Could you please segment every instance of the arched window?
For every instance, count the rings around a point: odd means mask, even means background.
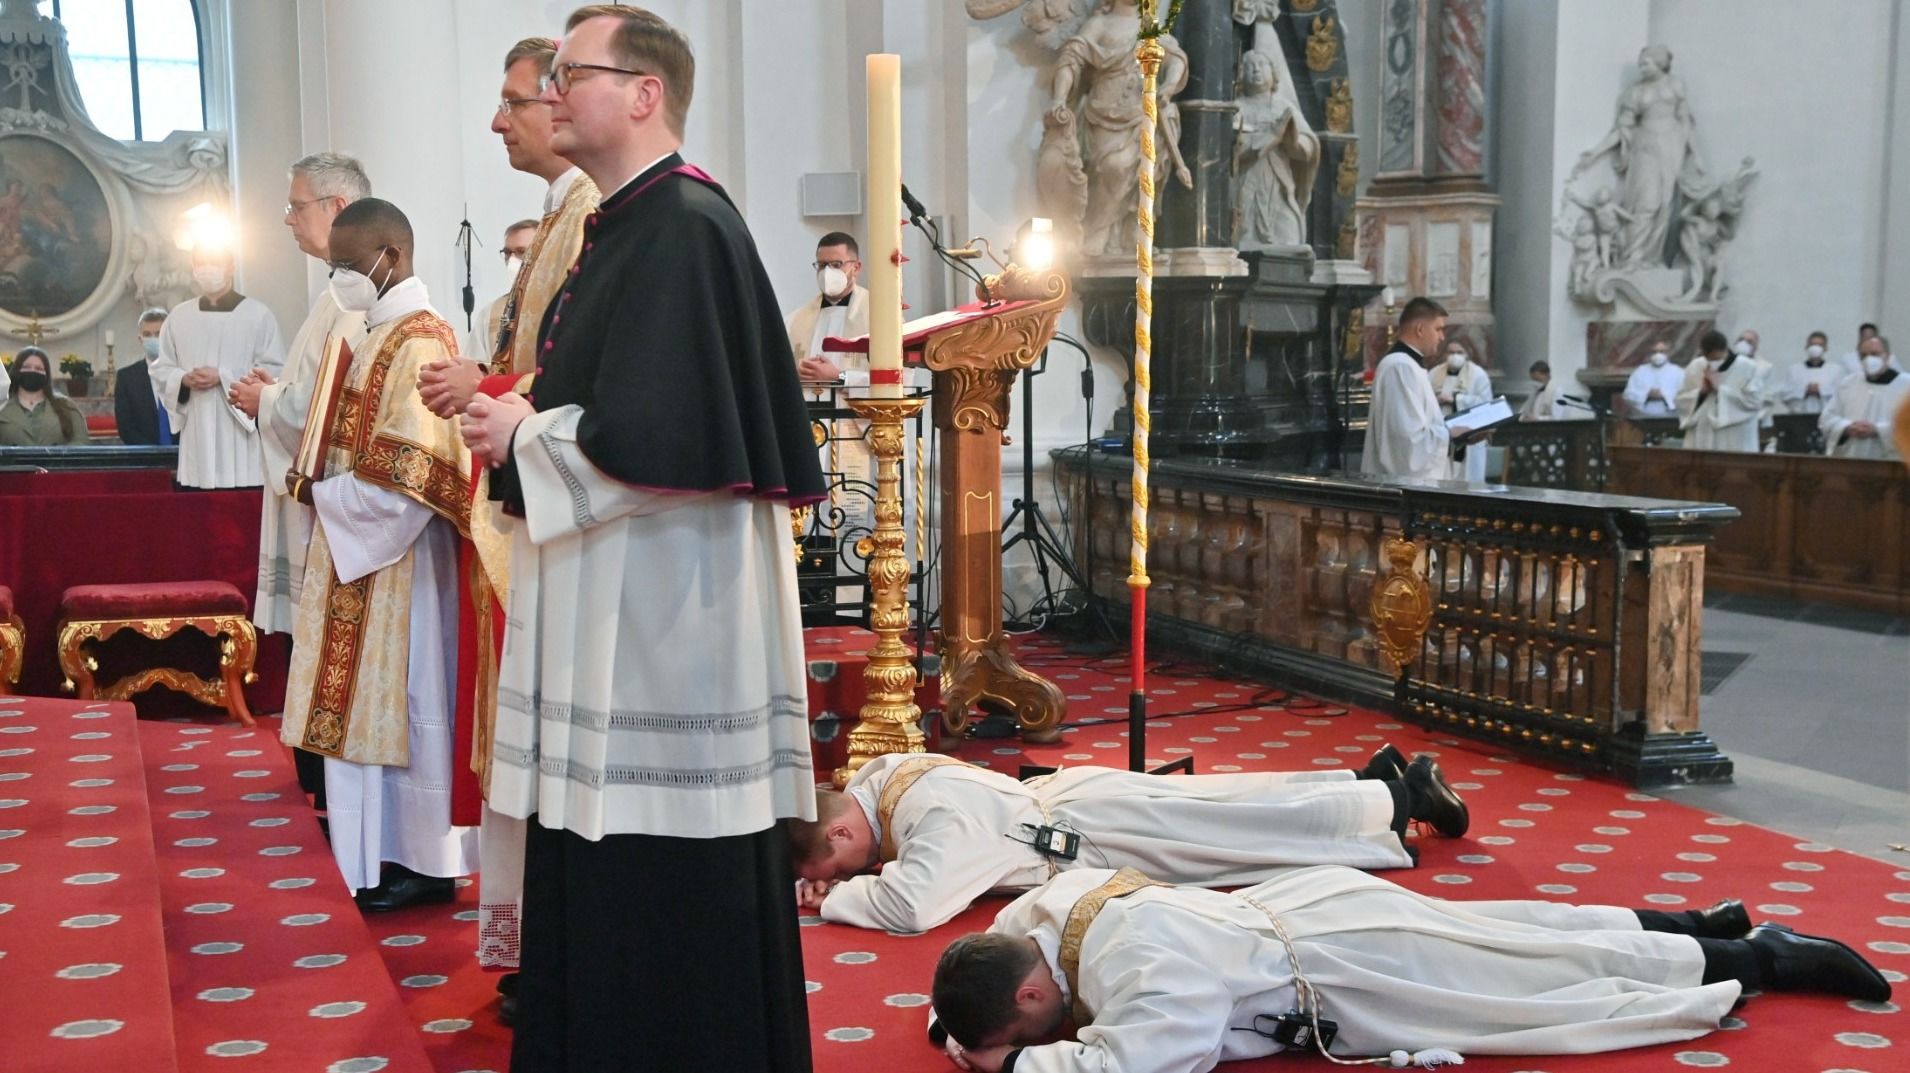
[[[161,141],[174,130],[203,130],[205,118],[197,3],[193,0],[40,0],[40,10],[64,23],[79,91],[93,124],[103,132],[126,141]]]

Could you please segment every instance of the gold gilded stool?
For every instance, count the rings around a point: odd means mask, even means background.
[[[254,725],[243,694],[243,684],[253,681],[257,641],[245,596],[229,583],[214,581],[78,586],[66,589],[61,601],[58,653],[65,680],[62,686],[82,699],[125,700],[153,686],[163,685],[226,711],[244,726]],[[221,676],[215,681],[186,670],[165,666],[141,668],[101,686],[94,678],[99,669],[96,646],[127,629],[153,641],[161,641],[192,628],[218,641]]]
[[[0,691],[10,691],[20,678],[24,651],[24,623],[14,610],[12,593],[8,587],[0,584]]]

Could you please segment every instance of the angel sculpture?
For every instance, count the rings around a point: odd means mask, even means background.
[[[1736,227],[1744,208],[1748,187],[1757,174],[1754,158],[1745,157],[1735,176],[1720,183],[1707,192],[1686,202],[1680,210],[1679,247],[1686,264],[1687,286],[1681,300],[1693,301],[1703,296],[1714,302],[1722,295],[1725,283],[1722,254],[1725,246],[1735,237]]]
[[[1591,220],[1596,239],[1598,259],[1601,266],[1608,268],[1614,265],[1616,245],[1620,238],[1621,224],[1629,224],[1636,217],[1616,203],[1611,187],[1600,188],[1589,200],[1568,189],[1564,192],[1566,199],[1584,211],[1587,219]]]

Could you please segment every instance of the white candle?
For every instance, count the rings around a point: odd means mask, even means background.
[[[113,347],[115,343],[115,335],[114,331],[110,329],[106,329],[103,333],[103,341],[105,346],[109,348]]]
[[[902,368],[902,311],[900,251],[902,211],[900,197],[901,172],[900,69],[898,54],[871,54],[866,57],[868,148],[867,255],[863,274],[869,291],[871,396],[898,398],[901,394],[900,372]]]
[[[1395,299],[1394,292],[1391,287],[1386,287],[1383,291],[1381,297],[1383,305],[1389,308],[1393,307]]]

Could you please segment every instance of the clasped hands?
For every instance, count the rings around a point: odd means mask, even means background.
[[[275,379],[262,369],[255,368],[243,378],[234,384],[227,394],[228,404],[253,419],[257,420],[263,387],[276,383]],[[187,374],[185,382],[190,387],[196,386],[191,381],[198,372],[211,370],[196,370]]]
[[[491,468],[499,468],[509,459],[512,442],[518,425],[535,412],[531,402],[515,392],[509,392],[495,398],[481,393],[474,394],[459,420],[459,432],[474,458]]]
[[[438,360],[425,365],[420,371],[418,388],[421,400],[430,411],[441,418],[450,419],[460,415],[474,398],[484,375],[484,367],[479,363],[453,357]]]

